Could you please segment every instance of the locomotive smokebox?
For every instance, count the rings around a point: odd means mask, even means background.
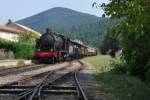
[[[43,34],[40,39],[40,46],[39,46],[42,51],[48,51],[61,50],[63,47],[63,41],[62,37],[59,37],[58,35],[53,32],[52,31],[51,29],[47,28],[46,29],[46,33]]]

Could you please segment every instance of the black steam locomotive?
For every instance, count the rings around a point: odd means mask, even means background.
[[[83,57],[87,55],[89,47],[85,46],[82,44],[72,40],[60,34],[58,34],[54,32],[53,32],[49,29],[47,28],[45,33],[39,38],[41,39],[37,39],[36,44],[36,50],[34,54],[34,62],[39,63],[53,63],[57,62],[64,61],[69,58],[70,59],[75,59]]]

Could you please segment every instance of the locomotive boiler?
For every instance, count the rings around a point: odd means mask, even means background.
[[[68,39],[65,37],[61,35],[57,34],[56,33],[51,31],[50,29],[46,29],[46,32],[39,38],[41,39],[37,39],[36,44],[36,52],[34,54],[34,61],[49,63],[49,62],[54,63],[57,61],[61,61],[66,59],[67,55],[67,49]]]

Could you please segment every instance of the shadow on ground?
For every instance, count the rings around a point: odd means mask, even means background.
[[[150,100],[150,86],[146,83],[139,79],[139,78],[127,75],[115,74],[111,72],[104,72],[102,73],[95,74],[92,76],[94,76],[98,84],[98,95],[101,95],[107,98],[107,100]]]

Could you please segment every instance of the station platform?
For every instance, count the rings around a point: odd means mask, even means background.
[[[17,67],[19,62],[22,61],[24,61],[22,62],[26,65],[31,65],[32,64],[31,60],[22,60],[16,59],[18,60],[0,60],[0,69],[3,68],[16,67]]]

